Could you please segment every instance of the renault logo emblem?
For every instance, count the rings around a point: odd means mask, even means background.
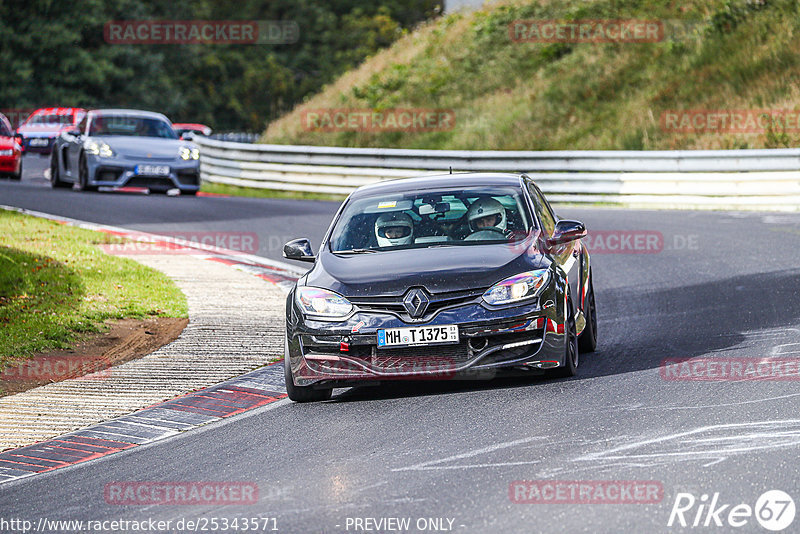
[[[410,290],[409,290],[403,300],[403,304],[406,310],[411,317],[416,318],[423,316],[429,304],[430,300],[424,289],[415,288]]]

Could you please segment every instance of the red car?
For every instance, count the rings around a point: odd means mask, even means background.
[[[196,123],[173,123],[173,128],[182,139],[185,133],[192,133],[193,135],[210,136],[212,132],[211,128],[205,125]]]
[[[34,111],[17,129],[17,133],[22,135],[22,151],[35,152],[43,154],[50,154],[54,140],[64,128],[71,128],[77,125],[86,114],[86,110],[81,108],[61,107],[43,108]]]
[[[22,173],[22,150],[20,145],[12,130],[10,122],[4,115],[0,114],[0,175],[5,175],[15,180],[20,180]]]

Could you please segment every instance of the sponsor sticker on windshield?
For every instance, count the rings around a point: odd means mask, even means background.
[[[383,201],[378,204],[378,209],[395,208],[397,204],[397,202],[396,201]]]

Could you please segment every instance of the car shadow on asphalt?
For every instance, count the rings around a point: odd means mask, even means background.
[[[800,321],[800,270],[793,269],[752,275],[743,275],[715,281],[666,289],[632,288],[605,292],[596,287],[599,327],[598,349],[595,353],[583,354],[577,376],[567,379],[552,379],[545,375],[532,374],[483,380],[457,380],[383,382],[380,387],[354,387],[336,396],[329,402],[351,402],[526,387],[558,381],[575,381],[647,370],[658,370],[666,358],[693,358],[732,349],[745,343],[749,332],[796,327]],[[753,346],[747,354],[751,357],[762,358],[769,355],[769,347]]]

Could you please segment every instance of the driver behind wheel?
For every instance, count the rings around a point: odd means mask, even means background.
[[[412,243],[413,239],[413,222],[410,216],[403,213],[387,213],[379,216],[375,224],[375,232],[379,247],[387,247],[405,245]]]
[[[500,202],[492,198],[480,198],[470,205],[468,212],[468,219],[470,230],[474,233],[495,230],[501,233],[505,234],[507,227],[507,219],[506,210]]]

